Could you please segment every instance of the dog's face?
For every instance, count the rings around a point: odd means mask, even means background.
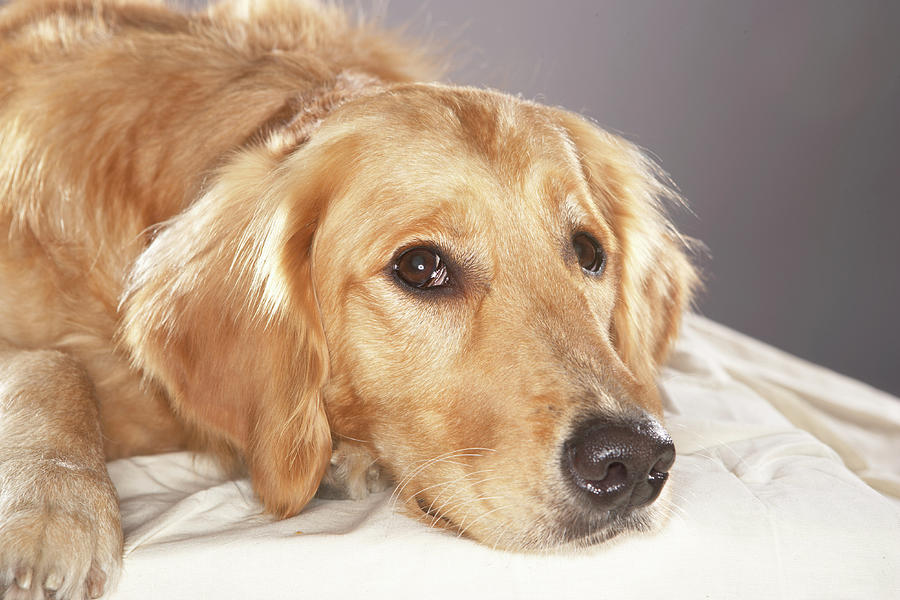
[[[327,434],[365,444],[396,479],[399,500],[428,521],[502,548],[533,549],[603,540],[625,530],[647,528],[655,519],[651,503],[660,494],[675,452],[659,420],[661,407],[653,378],[675,331],[695,278],[678,239],[658,211],[658,197],[667,193],[647,160],[630,145],[569,114],[489,92],[416,84],[351,101],[327,118],[306,143],[283,158],[257,161],[274,206],[250,281],[261,285],[259,306],[273,308],[277,316],[225,336],[248,353],[237,365],[219,366],[215,386],[226,394],[256,394],[252,400],[205,400],[186,382],[173,394],[183,413],[244,449],[262,499],[277,511],[298,501],[280,499],[291,493],[306,501],[330,454]],[[230,393],[220,380],[224,371],[242,371],[244,379]],[[144,356],[144,367],[171,381],[163,360]],[[288,396],[279,409],[259,399],[278,392]],[[286,421],[274,436],[263,433],[274,421]],[[169,357],[179,336],[166,332]],[[306,469],[299,476],[277,461]],[[175,372],[204,370],[192,363]],[[210,343],[231,348],[221,337]],[[259,336],[260,351],[249,345]]]
[[[608,537],[620,529],[648,523],[647,503],[658,493],[673,456],[670,442],[658,423],[661,407],[653,381],[641,380],[617,351],[615,321],[628,242],[616,235],[615,213],[606,213],[592,191],[580,151],[559,113],[494,94],[417,86],[353,107],[341,116],[341,126],[354,133],[332,148],[353,165],[324,215],[313,245],[313,274],[328,345],[332,374],[324,396],[332,428],[339,436],[368,442],[400,484],[399,496],[432,522],[459,530],[487,543],[513,547],[533,547]],[[583,454],[604,453],[604,436],[611,445],[649,446],[647,457],[597,458],[598,465],[582,466]],[[604,460],[635,471],[620,481]],[[664,258],[657,277],[666,278]],[[652,330],[642,343],[653,344]]]

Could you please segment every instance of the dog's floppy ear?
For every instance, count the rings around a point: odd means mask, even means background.
[[[284,157],[260,147],[241,152],[219,175],[212,186],[184,212],[164,224],[135,264],[122,304],[124,316],[121,337],[139,369],[166,389],[175,410],[202,435],[223,441],[244,453],[253,483],[267,510],[283,517],[298,512],[315,493],[331,455],[331,435],[320,393],[328,374],[328,355],[312,284],[311,245],[322,201],[312,180],[299,187],[283,182],[285,169],[278,169]]]
[[[575,148],[591,193],[603,212],[615,236],[617,263],[611,266],[618,271],[619,283],[613,317],[611,337],[619,355],[639,381],[649,384],[654,378],[678,331],[682,312],[690,302],[699,281],[698,274],[687,257],[688,241],[680,236],[665,216],[662,204],[665,200],[678,200],[678,195],[668,184],[662,171],[634,145],[593,125],[577,115],[559,111],[562,124]]]

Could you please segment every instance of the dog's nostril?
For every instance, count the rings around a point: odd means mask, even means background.
[[[576,443],[571,446],[572,462],[572,466],[579,475],[586,480],[595,481],[600,481],[607,477],[609,469],[615,464],[622,464],[606,460],[605,454],[608,450],[596,444],[590,443],[590,440],[582,440],[581,443]]]
[[[673,465],[675,460],[675,450],[671,440],[667,438],[661,445],[662,449],[652,470],[663,473],[667,473]]]
[[[619,462],[613,462],[607,469],[606,475],[602,480],[602,481],[606,487],[613,487],[627,483],[627,467],[623,464]]]
[[[658,496],[668,477],[668,471],[675,461],[675,451],[671,439],[656,422],[642,421],[635,424],[615,424],[594,420],[582,426],[566,444],[565,467],[574,483],[589,494],[594,506],[603,510],[612,510],[625,507],[632,508],[649,504]]]
[[[607,467],[606,472],[602,478],[586,480],[586,483],[592,488],[600,493],[609,495],[624,490],[628,482],[628,471],[626,466],[619,462],[614,462]]]
[[[627,467],[621,462],[606,460],[606,456],[595,445],[584,443],[572,446],[572,466],[579,476],[597,487],[602,483],[604,488],[611,488],[626,483],[628,475]]]

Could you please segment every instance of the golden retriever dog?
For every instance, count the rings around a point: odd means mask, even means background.
[[[675,196],[658,170],[635,146],[573,114],[490,91],[437,84],[429,56],[376,27],[352,21],[336,7],[286,0],[225,4],[192,15],[152,4],[78,0],[44,0],[9,3],[0,14],[0,585],[3,598],[97,598],[113,588],[121,565],[122,535],[116,497],[105,460],[188,448],[213,454],[248,474],[265,510],[279,517],[297,514],[315,494],[359,498],[391,481],[399,505],[425,522],[500,548],[525,551],[582,546],[655,526],[664,511],[656,502],[675,457],[654,380],[697,281],[684,241],[665,218],[661,204]]]

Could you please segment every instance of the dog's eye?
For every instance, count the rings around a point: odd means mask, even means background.
[[[446,285],[449,280],[449,275],[445,264],[440,255],[432,249],[419,247],[408,250],[401,254],[394,264],[393,269],[396,274],[405,284],[418,289],[434,288]]]
[[[590,273],[600,273],[604,267],[606,262],[606,255],[599,243],[594,238],[587,234],[583,233],[579,233],[574,236],[572,241],[573,247],[578,258],[579,263],[583,270]]]

